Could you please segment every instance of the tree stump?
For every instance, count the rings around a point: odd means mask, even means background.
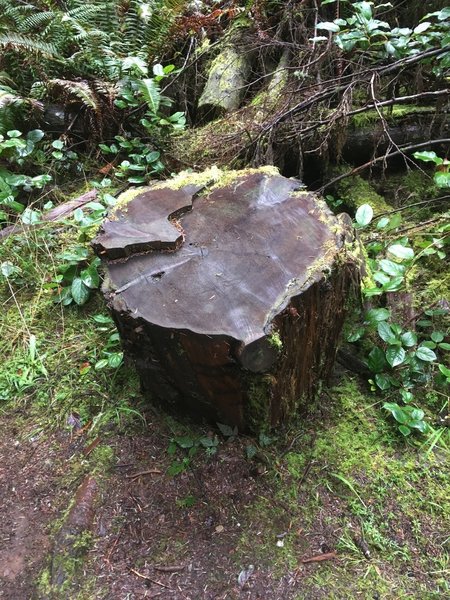
[[[350,218],[335,218],[323,201],[304,189],[299,181],[280,176],[274,168],[264,168],[222,173],[215,168],[198,175],[190,175],[123,194],[92,244],[106,265],[106,275],[103,291],[120,333],[126,355],[132,358],[140,376],[143,390],[166,405],[175,403],[202,417],[252,430],[274,426],[284,421],[314,397],[320,383],[330,374],[345,313],[346,301],[359,272]]]

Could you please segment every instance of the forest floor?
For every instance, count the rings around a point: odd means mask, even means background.
[[[142,410],[143,419],[116,416],[95,432],[89,422],[76,433],[56,416],[29,403],[4,409],[1,416],[0,465],[0,503],[1,525],[0,554],[0,599],[25,600],[30,598],[123,599],[141,598],[194,599],[439,598],[448,594],[449,487],[445,468],[449,458],[443,450],[406,446],[387,423],[379,419],[376,399],[368,397],[348,374],[339,373],[339,384],[324,394],[308,418],[273,438],[252,439],[243,437],[221,438],[216,454],[210,458],[202,450],[189,460],[180,447],[178,457],[168,453],[168,446],[175,435],[194,440],[213,432],[172,418],[156,410]],[[90,496],[79,494],[75,504],[87,503],[92,514],[85,522],[66,516],[83,481],[92,487]],[[69,544],[61,543],[60,530],[68,531]],[[185,467],[176,475],[169,475],[174,464]],[[258,448],[255,456],[249,460],[247,446]]]
[[[0,356],[0,600],[16,600],[69,598],[76,600],[157,598],[161,600],[241,599],[292,600],[331,598],[393,599],[446,597],[450,592],[450,526],[449,435],[442,427],[439,439],[424,434],[405,439],[382,410],[383,398],[369,390],[368,383],[339,366],[331,383],[303,416],[278,432],[251,438],[171,416],[142,398],[133,367],[94,369],[105,349],[109,334],[93,317],[106,311],[99,293],[81,307],[55,305],[53,288],[48,285],[55,273],[54,259],[67,243],[67,235],[60,226],[48,225],[9,237],[1,246],[0,259],[11,257],[20,268],[20,281],[0,285]],[[427,388],[419,399],[430,420],[438,413],[443,401]],[[215,454],[199,441],[207,438]]]

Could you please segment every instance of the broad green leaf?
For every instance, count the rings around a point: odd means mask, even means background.
[[[385,308],[378,308],[376,309],[371,309],[367,312],[365,316],[365,320],[371,323],[381,322],[387,320],[390,316],[390,311]]]
[[[354,4],[354,5],[357,10],[365,19],[370,20],[371,20],[373,15],[372,10],[372,8],[373,2],[361,1],[363,2],[358,2]]]
[[[407,390],[401,389],[400,392],[403,402],[407,403],[406,404],[412,401],[413,399],[413,394]]]
[[[386,285],[390,280],[390,276],[386,274],[382,271],[375,271],[377,272],[373,273],[373,278],[376,282],[381,284],[382,285]]]
[[[446,367],[442,364],[439,364],[438,367],[440,371],[445,377],[450,378],[450,369]]]
[[[397,422],[404,424],[408,423],[408,414],[396,403],[384,403],[383,408],[389,411],[393,416]]]
[[[316,29],[321,29],[336,33],[340,31],[340,26],[332,22],[321,22],[323,23],[319,23],[316,25]]]
[[[383,290],[387,292],[389,292],[398,291],[401,287],[404,281],[404,277],[395,277],[392,279],[387,283],[383,285]]]
[[[369,354],[367,363],[370,370],[375,373],[380,373],[386,368],[387,364],[384,352],[378,347],[374,347]]]
[[[445,342],[443,342],[438,344],[439,348],[444,350],[449,351],[450,349],[450,344]]]
[[[364,204],[359,207],[355,215],[355,219],[358,225],[362,227],[368,225],[371,221],[373,217],[373,211],[372,207],[368,204]]]
[[[386,358],[388,362],[393,368],[403,363],[406,357],[406,353],[404,349],[400,347],[389,347],[386,352]]]
[[[420,409],[414,408],[413,408],[410,413],[410,415],[411,419],[415,421],[419,421],[423,419],[424,415],[424,411]]]
[[[420,152],[416,152],[412,155],[416,158],[425,162],[432,162],[438,165],[442,164],[443,160],[439,157],[438,157],[434,151],[424,151]]]
[[[108,367],[108,360],[106,359],[102,359],[96,363],[94,368],[97,370],[99,370],[105,368],[107,365]]]
[[[108,365],[112,368],[118,368],[122,363],[123,357],[123,353],[121,352],[116,352],[111,354],[108,358]]]
[[[422,342],[421,346],[424,347],[429,348],[433,350],[437,347],[437,344],[434,342],[430,340]]]
[[[386,374],[382,373],[377,373],[375,376],[375,381],[380,390],[385,391],[391,388],[392,386],[391,382],[389,378]]]
[[[88,300],[90,293],[89,289],[82,280],[81,278],[77,277],[72,281],[71,289],[71,293],[74,301],[79,305],[83,305]]]
[[[43,131],[39,129],[34,129],[36,130],[31,130],[27,135],[27,140],[31,141],[32,143],[36,143],[41,140],[44,136],[44,132]]]
[[[153,65],[153,73],[155,76],[159,76],[163,77],[165,74],[165,72],[161,64],[158,63],[158,64]]]
[[[411,430],[408,426],[404,425],[399,425],[398,428],[399,430],[405,437],[411,434]]]
[[[418,430],[422,433],[425,433],[428,429],[428,425],[422,420],[416,420],[418,421],[413,420],[415,421],[410,421],[408,422],[408,426],[414,428]]]
[[[414,251],[412,248],[406,247],[400,244],[395,244],[388,247],[387,251],[389,253],[397,258],[404,260],[411,260],[414,256]]]
[[[156,151],[152,151],[146,155],[146,162],[148,163],[152,163],[156,161],[160,158],[160,152]]]
[[[407,347],[411,347],[417,344],[417,337],[415,333],[411,331],[406,331],[408,332],[403,333],[401,337],[401,340],[403,344]]]
[[[145,177],[130,177],[126,180],[130,183],[134,183],[139,184],[147,182]]]
[[[89,288],[94,289],[98,288],[100,282],[100,278],[97,269],[95,265],[90,265],[88,268],[81,271],[80,275],[81,279],[85,285]]]
[[[443,188],[445,188],[450,187],[450,172],[436,172],[434,176],[434,180],[437,186]]]
[[[175,438],[175,441],[178,446],[185,449],[192,448],[194,445],[194,440],[191,438],[187,436],[182,436],[184,437],[179,437]]]
[[[96,323],[105,324],[112,324],[113,322],[112,318],[110,316],[101,314],[96,314],[98,315],[94,315],[92,318]]]
[[[395,337],[391,328],[389,324],[384,321],[383,321],[378,324],[377,329],[379,335],[382,340],[389,343],[395,342]]]
[[[376,227],[378,228],[376,229],[381,229],[385,227],[389,224],[389,218],[385,217],[383,217],[378,221]]]
[[[431,25],[431,22],[422,22],[414,28],[413,33],[417,35],[418,34],[420,34],[427,30]]]
[[[349,342],[354,342],[358,340],[363,336],[365,332],[365,328],[364,327],[360,327],[348,334],[346,339],[348,343]]]
[[[33,210],[29,208],[26,208],[23,212],[21,216],[21,220],[24,224],[29,225],[34,225],[40,222],[41,218],[41,213],[38,211]]]
[[[405,270],[405,266],[394,262],[390,260],[386,259],[382,259],[379,263],[382,270],[386,273],[392,276],[400,276],[404,274]]]
[[[7,131],[7,136],[10,138],[18,138],[23,134],[18,130],[9,130],[11,131]]]
[[[435,355],[434,351],[422,345],[415,351],[415,356],[421,360],[427,362],[432,362],[436,360],[437,360],[436,353]]]

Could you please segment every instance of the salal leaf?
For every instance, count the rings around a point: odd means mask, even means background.
[[[417,337],[415,333],[411,331],[407,331],[401,335],[401,340],[405,347],[410,347],[414,346],[417,342]]]
[[[416,158],[425,162],[433,162],[438,165],[443,163],[443,159],[439,158],[434,151],[423,151],[421,152],[416,152],[412,155]]]
[[[390,316],[390,311],[385,308],[378,308],[376,309],[371,309],[366,313],[365,318],[367,322],[374,323],[379,322],[387,320]]]
[[[384,352],[378,347],[374,347],[369,354],[367,363],[370,370],[375,373],[380,373],[386,368],[387,364]]]
[[[400,244],[395,244],[390,246],[389,246],[387,250],[389,253],[397,258],[404,260],[411,260],[414,256],[414,249],[404,246]]]
[[[340,26],[332,22],[322,22],[324,23],[319,23],[316,25],[316,29],[321,29],[326,30],[331,32],[335,32],[335,33],[340,31]]]
[[[405,361],[406,356],[406,352],[403,348],[394,346],[387,349],[386,354],[386,360],[393,368],[401,364]]]
[[[434,351],[422,345],[415,351],[415,356],[421,360],[427,362],[432,362],[436,360],[437,359],[436,355]]]
[[[71,289],[71,293],[74,301],[79,305],[83,305],[89,299],[90,291],[81,278],[77,277],[72,281]]]
[[[368,225],[371,221],[373,217],[373,211],[372,207],[368,204],[364,204],[359,207],[355,215],[355,219],[358,225],[362,227]]]

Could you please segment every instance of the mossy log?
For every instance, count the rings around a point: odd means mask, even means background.
[[[234,27],[225,37],[221,45],[221,49],[219,53],[210,65],[206,83],[198,103],[198,108],[203,121],[210,121],[226,113],[239,108],[243,99],[251,69],[252,53],[240,49],[238,42],[244,27]]]
[[[176,403],[205,418],[253,430],[276,425],[291,417],[300,406],[313,398],[320,384],[331,372],[350,288],[357,278],[358,262],[352,250],[353,230],[347,219],[336,219],[323,201],[305,190],[299,181],[280,176],[273,167],[221,174],[212,187],[207,181],[219,173],[217,169],[125,193],[92,244],[105,263],[107,276],[103,291],[119,329],[126,354],[134,360],[145,392],[167,404]]]

